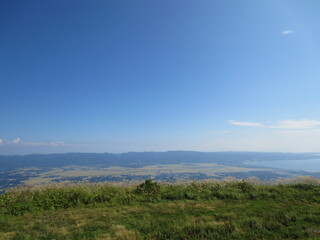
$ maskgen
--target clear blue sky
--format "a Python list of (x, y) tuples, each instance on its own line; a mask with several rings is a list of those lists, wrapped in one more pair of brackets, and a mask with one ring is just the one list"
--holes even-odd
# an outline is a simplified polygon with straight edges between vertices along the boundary
[(166, 0), (162, 1), (144, 0), (83, 1), (79, 0), (31, 1), (8, 0), (0, 2), (0, 154), (19, 154), (81, 151), (86, 152), (113, 152), (181, 150), (217, 151), (226, 150), (275, 151), (320, 151), (320, 1), (316, 0), (246, 0), (242, 1), (220, 0)]

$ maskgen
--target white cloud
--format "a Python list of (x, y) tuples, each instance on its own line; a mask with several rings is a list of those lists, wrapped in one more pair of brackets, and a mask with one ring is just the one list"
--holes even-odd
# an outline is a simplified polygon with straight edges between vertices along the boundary
[(57, 142), (23, 142), (22, 145), (31, 146), (58, 146), (69, 145), (71, 144), (67, 144), (63, 142), (55, 141)]
[(65, 145), (71, 146), (75, 144), (68, 144), (60, 141), (50, 142), (27, 142), (21, 141), (21, 138), (17, 137), (16, 139), (10, 140), (0, 139), (0, 145), (15, 144), (15, 145), (30, 146), (67, 146)]
[(293, 34), (295, 32), (292, 30), (285, 30), (280, 33), (283, 35)]
[(230, 120), (229, 123), (234, 125), (243, 126), (256, 127), (260, 127), (276, 129), (314, 129), (320, 127), (320, 121), (316, 120), (303, 119), (301, 120), (284, 120), (279, 122), (274, 125), (263, 125), (262, 123), (254, 122), (242, 122)]
[(252, 127), (264, 127), (264, 125), (260, 123), (254, 122), (242, 122), (231, 120), (229, 120), (229, 123), (233, 125), (245, 126)]
[(21, 141), (22, 140), (18, 137), (16, 138), (12, 141), (12, 143), (17, 144), (19, 144)]
[(320, 121), (314, 120), (303, 119), (301, 120), (285, 120), (278, 123), (278, 125), (274, 126), (269, 126), (269, 128), (287, 129), (307, 129), (318, 128), (316, 127), (320, 126)]

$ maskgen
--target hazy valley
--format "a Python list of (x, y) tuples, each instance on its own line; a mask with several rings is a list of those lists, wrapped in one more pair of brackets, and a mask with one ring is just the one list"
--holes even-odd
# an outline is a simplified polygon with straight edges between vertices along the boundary
[(0, 187), (1, 191), (11, 187), (15, 187), (21, 185), (31, 185), (44, 184), (52, 182), (115, 182), (142, 181), (150, 178), (162, 182), (178, 182), (190, 180), (222, 179), (228, 177), (243, 179), (253, 177), (266, 181), (301, 176), (309, 176), (320, 177), (320, 172), (316, 171), (306, 171), (294, 169), (288, 164), (287, 169), (262, 166), (260, 163), (284, 162), (289, 160), (298, 162), (312, 160), (317, 164), (319, 156), (314, 153), (305, 153), (301, 154), (289, 153), (270, 153), (248, 152), (203, 152), (181, 151), (172, 151), (170, 152), (135, 152), (119, 154), (103, 153), (83, 153), (51, 154), (43, 155), (39, 154), (20, 156), (0, 156), (0, 163), (1, 167), (0, 174)]

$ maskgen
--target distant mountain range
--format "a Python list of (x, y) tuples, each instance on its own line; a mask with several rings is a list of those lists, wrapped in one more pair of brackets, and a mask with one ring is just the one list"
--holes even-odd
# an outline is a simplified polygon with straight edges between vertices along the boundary
[(280, 160), (294, 160), (318, 158), (320, 157), (313, 153), (272, 153), (250, 152), (207, 152), (185, 151), (170, 151), (166, 152), (131, 152), (118, 154), (108, 153), (77, 153), (55, 154), (42, 154), (20, 155), (0, 156), (0, 165), (2, 170), (10, 170), (18, 168), (36, 167), (47, 168), (55, 168), (70, 165), (81, 165), (90, 166), (94, 165), (117, 166), (137, 168), (154, 164), (172, 164), (195, 163), (208, 163), (231, 164), (237, 166), (243, 166), (243, 161), (257, 161)]

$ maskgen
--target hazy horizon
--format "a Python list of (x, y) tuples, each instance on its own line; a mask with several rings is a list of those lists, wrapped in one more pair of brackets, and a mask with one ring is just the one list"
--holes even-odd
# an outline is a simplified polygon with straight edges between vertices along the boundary
[(137, 151), (117, 152), (87, 152), (83, 151), (65, 152), (38, 152), (33, 152), (27, 153), (29, 152), (18, 154), (20, 153), (15, 153), (9, 154), (11, 153), (5, 154), (0, 154), (0, 156), (17, 156), (38, 155), (42, 155), (61, 154), (61, 155), (68, 154), (113, 154), (117, 155), (119, 154), (140, 153), (160, 153), (181, 152), (187, 152), (208, 153), (265, 153), (269, 154), (268, 153), (299, 154), (320, 154), (320, 152), (293, 152), (269, 151), (265, 152), (261, 151), (231, 151), (233, 150), (227, 151), (207, 151), (187, 150), (171, 150), (155, 151), (149, 150), (151, 151)]

